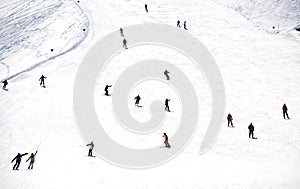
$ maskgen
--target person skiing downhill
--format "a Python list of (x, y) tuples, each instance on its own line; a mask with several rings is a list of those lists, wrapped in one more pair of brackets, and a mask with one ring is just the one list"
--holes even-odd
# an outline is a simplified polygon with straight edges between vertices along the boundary
[(6, 80), (5, 80), (1, 83), (3, 83), (3, 85), (2, 89), (5, 90), (6, 90), (6, 86), (8, 85), (8, 81)]
[(36, 151), (34, 155), (32, 152), (30, 156), (26, 161), (27, 163), (30, 159), (30, 165), (29, 163), (28, 169), (33, 169), (33, 165), (35, 161), (35, 157), (38, 151)]
[(123, 38), (124, 37), (123, 28), (120, 28), (120, 34)]
[(88, 156), (92, 156), (92, 152), (94, 147), (93, 140), (91, 143), (86, 145), (86, 146), (90, 146), (89, 149)]
[(177, 27), (180, 27), (180, 21), (178, 19), (177, 23)]
[(170, 73), (166, 70), (164, 71), (164, 75), (165, 75), (167, 80), (170, 80), (170, 78), (168, 74)]
[(128, 49), (127, 46), (127, 41), (124, 37), (123, 42), (123, 48)]
[(187, 30), (186, 25), (186, 21), (184, 21), (184, 29)]
[(249, 133), (249, 139), (251, 136), (252, 140), (254, 138), (253, 134), (254, 136), (254, 127), (252, 123), (250, 123), (249, 127), (248, 125)]
[(169, 105), (169, 101), (172, 99), (165, 99), (165, 111), (166, 111), (170, 112)]
[(42, 75), (39, 80), (40, 82), (40, 86), (41, 86), (45, 87), (45, 81), (44, 80), (48, 77), (46, 77)]
[(28, 154), (29, 153), (22, 154), (22, 156), (19, 152), (17, 155), (11, 162), (11, 163), (15, 162), (13, 161), (16, 160), (16, 162), (14, 166), (13, 165), (13, 170), (18, 170), (19, 166), (21, 162), (22, 157)]
[(141, 97), (139, 95), (134, 98), (136, 101), (135, 102), (135, 106), (139, 106), (139, 102), (141, 99)]
[(285, 117), (286, 115), (288, 119), (290, 119), (287, 112), (288, 110), (287, 106), (286, 105), (285, 103), (282, 108), (283, 112), (283, 116), (285, 120), (286, 119)]
[(146, 3), (145, 6), (145, 10), (148, 14), (148, 8)]
[(104, 88), (105, 92), (105, 95), (108, 96), (109, 96), (108, 92), (108, 88), (113, 86), (111, 85), (106, 85), (105, 90)]
[(168, 137), (166, 133), (164, 133), (163, 138), (164, 136), (164, 141), (165, 147), (170, 148), (170, 144), (168, 142)]
[(232, 128), (233, 126), (232, 119), (233, 121), (233, 119), (231, 114), (229, 113), (227, 117), (228, 123), (228, 128), (231, 123)]

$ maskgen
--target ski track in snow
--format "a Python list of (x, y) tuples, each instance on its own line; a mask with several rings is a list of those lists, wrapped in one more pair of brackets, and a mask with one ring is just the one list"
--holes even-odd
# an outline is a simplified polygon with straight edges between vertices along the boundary
[[(11, 60), (9, 66), (11, 67), (9, 76), (4, 76), (0, 75), (3, 79), (10, 79), (32, 70), (37, 67), (69, 52), (73, 50), (81, 44), (86, 38), (88, 34), (90, 25), (88, 17), (84, 13), (84, 11), (75, 0), (64, 1), (60, 0), (51, 1), (39, 0), (32, 0), (30, 1), (18, 1), (10, 5), (4, 6), (0, 10), (9, 7), (6, 14), (2, 15), (0, 22), (0, 35), (1, 39), (0, 52), (0, 61), (9, 59), (13, 55), (20, 53), (26, 60), (27, 56), (32, 57), (32, 62), (29, 64), (23, 65), (22, 60)], [(63, 22), (66, 24), (61, 28), (57, 28), (56, 23)], [(70, 11), (70, 6), (74, 7), (71, 12), (62, 11), (68, 7)], [(85, 32), (81, 31), (85, 28)], [(34, 44), (30, 42), (34, 40)], [(53, 52), (49, 51), (53, 48)], [(22, 51), (26, 51), (25, 55)]]

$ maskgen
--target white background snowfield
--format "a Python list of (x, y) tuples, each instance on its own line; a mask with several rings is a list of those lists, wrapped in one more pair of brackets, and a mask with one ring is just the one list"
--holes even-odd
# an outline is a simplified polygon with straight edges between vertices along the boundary
[[(300, 188), (300, 40), (300, 32), (293, 30), (300, 20), (300, 0), (252, 0), (226, 1), (216, 0), (166, 0), (162, 1), (152, 0), (145, 1), (135, 0), (83, 0), (79, 2), (71, 0), (0, 0), (0, 79), (9, 78), (8, 91), (0, 90), (0, 188), (127, 188), (146, 189), (197, 188), (263, 189), (267, 188), (282, 189), (296, 189)], [(118, 74), (128, 65), (141, 58), (157, 58), (173, 63), (189, 75), (196, 91), (199, 102), (199, 120), (198, 129), (190, 144), (178, 157), (159, 167), (139, 171), (120, 168), (110, 164), (98, 157), (94, 158), (87, 157), (88, 148), (78, 132), (73, 112), (73, 86), (77, 70), (84, 56), (95, 43), (111, 32), (130, 25), (145, 23), (162, 23), (176, 26), (177, 19), (187, 22), (188, 31), (206, 45), (214, 57), (222, 73), (226, 89), (226, 113), (232, 113), (234, 128), (227, 127), (227, 121), (225, 116), (222, 130), (217, 140), (209, 151), (203, 155), (197, 154), (211, 116), (211, 102), (210, 90), (201, 72), (193, 68), (193, 64), (183, 57), (169, 49), (150, 46), (133, 51), (129, 49), (111, 62), (103, 72), (97, 83), (95, 94), (96, 110), (106, 130), (112, 138), (125, 146), (136, 148), (148, 148), (163, 143), (162, 132), (147, 138), (122, 130), (115, 119), (112, 110), (110, 97), (105, 97), (103, 89), (106, 84), (114, 84)], [(176, 130), (181, 113), (179, 99), (175, 91), (162, 83), (154, 82), (145, 82), (133, 89), (128, 99), (129, 109), (134, 118), (140, 121), (147, 121), (149, 117), (148, 106), (151, 100), (159, 98), (163, 100), (167, 97), (171, 98), (170, 107), (173, 112), (167, 114), (164, 127), (169, 134), (170, 142), (172, 146), (172, 135)], [(23, 157), (19, 171), (13, 171), (11, 161), (19, 153), (33, 153), (38, 147), (38, 152), (33, 170), (27, 170), (27, 156)], [(139, 93), (142, 98), (141, 103), (145, 107), (137, 110), (134, 106), (133, 97)], [(281, 108), (285, 102), (288, 106), (291, 119), (284, 121)], [(248, 138), (248, 126), (252, 122), (255, 127), (254, 135), (259, 139), (253, 140)], [(46, 77), (46, 88), (40, 87), (38, 79), (43, 73)], [(144, 3), (148, 4), (149, 14), (144, 11)], [(279, 25), (279, 34), (271, 27)]]

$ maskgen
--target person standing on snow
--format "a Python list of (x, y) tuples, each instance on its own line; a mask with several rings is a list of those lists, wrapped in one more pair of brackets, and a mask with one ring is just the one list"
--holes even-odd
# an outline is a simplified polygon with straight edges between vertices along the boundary
[(31, 155), (26, 161), (27, 163), (30, 159), (30, 165), (29, 163), (28, 169), (33, 169), (33, 165), (35, 161), (35, 157), (38, 151), (36, 151), (35, 154), (31, 153)]
[(123, 38), (124, 37), (123, 28), (120, 28), (120, 34)]
[(18, 170), (19, 166), (21, 162), (22, 157), (28, 154), (29, 153), (22, 154), (22, 156), (19, 152), (17, 155), (11, 162), (11, 163), (15, 162), (13, 161), (16, 160), (16, 162), (14, 166), (13, 165), (13, 170)]
[(105, 92), (105, 95), (108, 96), (109, 96), (108, 92), (108, 88), (113, 86), (111, 85), (106, 85), (105, 90), (104, 88)]
[(187, 30), (186, 25), (186, 21), (184, 21), (184, 29)]
[(227, 117), (228, 123), (228, 128), (230, 123), (233, 128), (233, 125), (232, 121), (233, 119), (231, 114), (229, 113)]
[(136, 101), (135, 102), (135, 106), (139, 106), (139, 102), (141, 99), (141, 97), (139, 95), (134, 98)]
[(170, 148), (170, 144), (168, 142), (168, 137), (166, 133), (164, 133), (163, 138), (164, 136), (164, 141), (165, 147)]
[(45, 87), (45, 81), (43, 81), (47, 78), (46, 77), (42, 75), (39, 80), (40, 82), (40, 86), (41, 86)]
[(146, 3), (145, 6), (145, 10), (148, 14), (148, 8)]
[(172, 99), (167, 99), (166, 97), (165, 104), (166, 107), (165, 108), (166, 111), (170, 112), (169, 101)]
[(285, 117), (286, 115), (288, 119), (290, 119), (287, 112), (288, 110), (287, 106), (286, 105), (285, 103), (282, 108), (283, 112), (283, 116), (285, 120), (286, 119)]
[(128, 49), (127, 46), (127, 41), (124, 37), (123, 42), (123, 48)]
[(249, 133), (249, 139), (251, 137), (253, 140), (254, 136), (254, 127), (251, 122), (249, 126), (248, 125)]
[(165, 75), (167, 80), (170, 80), (170, 78), (168, 74), (170, 73), (166, 70), (164, 71), (164, 75)]
[(91, 143), (86, 145), (86, 146), (90, 146), (88, 154), (88, 156), (92, 156), (92, 152), (94, 147), (93, 140)]
[(169, 105), (169, 101), (172, 99), (165, 99), (165, 111), (166, 111), (170, 112)]
[(178, 19), (177, 23), (177, 27), (181, 28), (180, 27), (180, 21)]
[(1, 83), (3, 83), (3, 85), (2, 89), (5, 90), (6, 90), (6, 86), (8, 85), (8, 81), (6, 80), (5, 80)]

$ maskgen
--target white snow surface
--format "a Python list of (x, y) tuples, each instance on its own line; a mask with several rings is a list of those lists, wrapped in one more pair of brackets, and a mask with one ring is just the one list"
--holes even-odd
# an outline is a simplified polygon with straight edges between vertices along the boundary
[[(118, 0), (83, 0), (79, 2), (71, 0), (42, 0), (14, 1), (0, 0), (0, 79), (9, 78), (8, 91), (0, 90), (0, 188), (156, 188), (233, 188), (253, 189), (277, 188), (300, 189), (300, 96), (300, 41), (298, 31), (286, 30), (277, 34), (271, 32), (267, 29), (278, 23), (273, 15), (277, 16), (286, 28), (293, 28), (299, 21), (299, 0), (285, 0), (274, 1), (226, 0), (166, 0), (162, 1)], [(110, 164), (98, 157), (94, 158), (86, 157), (88, 151), (85, 141), (81, 137), (77, 128), (73, 112), (73, 86), (77, 70), (86, 53), (98, 41), (111, 32), (130, 25), (145, 23), (161, 23), (175, 26), (178, 19), (187, 21), (188, 32), (197, 37), (207, 47), (214, 57), (222, 73), (226, 89), (226, 112), (233, 115), (234, 128), (228, 128), (225, 116), (222, 131), (211, 149), (203, 155), (199, 155), (198, 151), (210, 119), (212, 99), (204, 76), (187, 60), (169, 49), (149, 46), (138, 49), (130, 49), (111, 61), (98, 80), (95, 92), (96, 111), (110, 136), (126, 146), (137, 148), (147, 148), (163, 142), (161, 136), (140, 136), (123, 131), (118, 125), (112, 113), (111, 100), (102, 95), (104, 86), (113, 83), (121, 72), (136, 61), (153, 57), (172, 62), (188, 75), (195, 88), (199, 101), (199, 123), (197, 132), (188, 147), (176, 158), (161, 166), (144, 170), (131, 170), (120, 168)], [(176, 101), (178, 97), (172, 88), (156, 82), (146, 82), (133, 88), (128, 103), (133, 104), (130, 100), (136, 94), (149, 94), (150, 88), (162, 91)], [(27, 156), (23, 158), (19, 171), (13, 171), (11, 161), (17, 153), (33, 152), (38, 148), (34, 170), (27, 170)], [(172, 144), (172, 133), (176, 132), (180, 114), (180, 102), (170, 103), (175, 113), (167, 114), (165, 128), (170, 134), (170, 141)], [(144, 121), (149, 120), (148, 106), (150, 101), (160, 97), (154, 92), (149, 98), (141, 95), (144, 108), (139, 112), (131, 105), (129, 111), (137, 120)], [(256, 140), (249, 140), (247, 127), (251, 121), (254, 125)], [(283, 120), (281, 109), (284, 102), (289, 108), (290, 120)], [(38, 79), (43, 73), (46, 77), (46, 88), (39, 87)], [(148, 4), (149, 14), (144, 11), (144, 3)], [(232, 8), (240, 7), (235, 12)]]

